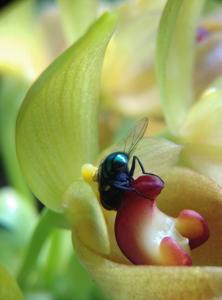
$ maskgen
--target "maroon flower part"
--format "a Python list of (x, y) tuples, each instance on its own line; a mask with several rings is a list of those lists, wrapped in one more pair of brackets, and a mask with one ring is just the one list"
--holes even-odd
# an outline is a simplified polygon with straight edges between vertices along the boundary
[(134, 181), (133, 186), (136, 189), (137, 193), (131, 191), (126, 193), (123, 198), (120, 208), (118, 209), (115, 224), (115, 233), (117, 242), (121, 250), (132, 263), (139, 265), (183, 265), (188, 266), (192, 265), (192, 259), (190, 254), (190, 250), (200, 245), (208, 239), (209, 235), (209, 231), (207, 223), (201, 215), (192, 210), (185, 210), (181, 211), (177, 218), (171, 217), (160, 211), (156, 204), (156, 198), (164, 187), (164, 183), (158, 176), (152, 175), (142, 175)]

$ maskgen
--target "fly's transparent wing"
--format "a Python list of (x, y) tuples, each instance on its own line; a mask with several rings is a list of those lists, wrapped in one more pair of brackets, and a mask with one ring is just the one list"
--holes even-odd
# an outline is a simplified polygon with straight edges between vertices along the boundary
[(126, 152), (129, 156), (130, 157), (135, 150), (139, 142), (140, 142), (144, 135), (146, 131), (148, 124), (148, 118), (144, 118), (140, 120), (139, 120), (134, 128), (133, 128), (125, 139), (124, 142), (124, 152)]
[(103, 160), (107, 157), (106, 156), (113, 152), (123, 152), (127, 153), (130, 157), (135, 150), (137, 146), (142, 139), (144, 135), (148, 125), (148, 118), (144, 118), (134, 123), (134, 126), (130, 126), (131, 129), (126, 130), (129, 133), (125, 133), (117, 138), (117, 142), (113, 145), (102, 152), (100, 155), (97, 163), (99, 164)]

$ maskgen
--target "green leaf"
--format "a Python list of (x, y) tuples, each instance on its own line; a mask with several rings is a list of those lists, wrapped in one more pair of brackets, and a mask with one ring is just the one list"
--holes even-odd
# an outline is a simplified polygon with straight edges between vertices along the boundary
[(62, 211), (62, 196), (71, 183), (80, 177), (81, 166), (85, 163), (94, 161), (98, 153), (98, 120), (100, 81), (100, 76), (102, 63), (105, 50), (115, 26), (116, 18), (113, 14), (104, 14), (89, 30), (80, 40), (65, 52), (42, 74), (29, 91), (24, 101), (18, 118), (17, 127), (17, 149), (18, 155), (22, 168), (30, 186), (35, 195), (44, 203), (53, 210), (58, 211)]
[(95, 0), (74, 0), (76, 1), (68, 0), (58, 0), (58, 4), (59, 4), (62, 21), (67, 40), (72, 43), (78, 39), (82, 34), (84, 34), (87, 29), (91, 23), (95, 20), (96, 16), (97, 8), (97, 1)]
[(0, 267), (0, 299), (5, 300), (22, 300), (23, 298), (22, 294), (14, 278), (1, 266)]
[(161, 102), (166, 121), (171, 133), (176, 135), (178, 130), (183, 123), (187, 112), (193, 100), (192, 82), (193, 62), (195, 47), (195, 38), (197, 25), (205, 0), (169, 0), (166, 6), (160, 22), (157, 44), (156, 71), (160, 87)]

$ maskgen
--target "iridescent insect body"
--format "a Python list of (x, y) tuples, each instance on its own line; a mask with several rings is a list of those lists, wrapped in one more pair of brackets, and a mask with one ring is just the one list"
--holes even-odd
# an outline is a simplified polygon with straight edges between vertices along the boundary
[[(132, 154), (136, 147), (143, 137), (148, 125), (148, 120), (149, 119), (145, 118), (138, 122), (135, 128), (131, 131), (126, 140), (125, 145), (125, 151), (115, 152), (108, 155), (101, 163), (98, 171), (98, 175), (97, 179), (99, 184), (100, 200), (103, 207), (109, 210), (118, 210), (124, 193), (127, 191), (135, 191), (136, 193), (140, 193), (133, 187), (132, 188), (133, 177), (136, 165), (136, 161), (139, 164), (143, 174), (150, 174), (145, 172), (144, 168), (140, 160), (136, 155), (132, 156)], [(132, 157), (132, 163), (129, 168), (129, 162)]]

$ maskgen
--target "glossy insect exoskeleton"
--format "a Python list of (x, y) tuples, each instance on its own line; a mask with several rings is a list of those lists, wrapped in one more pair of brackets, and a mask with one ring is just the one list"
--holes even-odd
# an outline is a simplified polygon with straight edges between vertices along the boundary
[(135, 171), (136, 161), (138, 162), (141, 168), (143, 174), (150, 174), (145, 172), (144, 168), (141, 162), (137, 156), (132, 156), (132, 163), (129, 168), (129, 163), (132, 154), (140, 140), (142, 139), (146, 130), (148, 123), (148, 119), (144, 117), (137, 125), (129, 135), (126, 140), (125, 146), (127, 144), (129, 145), (129, 149), (121, 152), (114, 152), (108, 155), (102, 162), (99, 167), (97, 179), (99, 184), (100, 200), (103, 207), (109, 210), (116, 210), (119, 208), (123, 194), (127, 191), (133, 191), (137, 192), (132, 186), (134, 171)]

